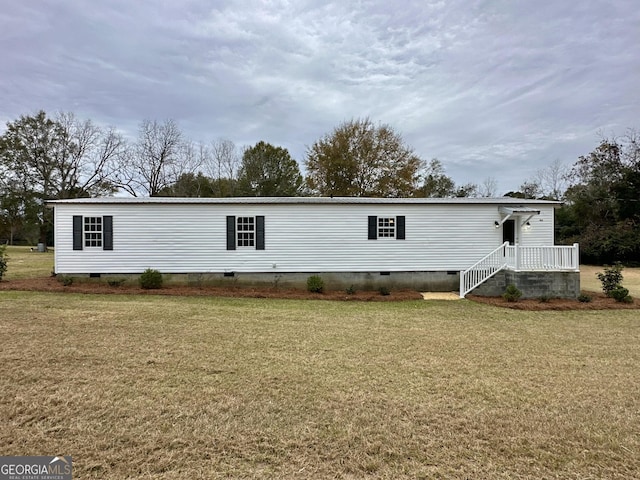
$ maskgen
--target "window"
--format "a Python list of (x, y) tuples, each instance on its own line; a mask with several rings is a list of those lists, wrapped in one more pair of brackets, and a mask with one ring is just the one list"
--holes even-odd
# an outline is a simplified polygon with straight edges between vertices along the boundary
[(227, 250), (236, 250), (236, 248), (243, 248), (248, 247), (257, 250), (265, 250), (265, 216), (244, 216), (240, 217), (230, 216), (226, 216), (226, 246)]
[(77, 216), (73, 216), (73, 250), (82, 250), (84, 247), (89, 248), (102, 248), (102, 250), (113, 250), (113, 216), (95, 216), (89, 217)]
[(103, 235), (102, 221), (102, 217), (84, 217), (84, 247), (102, 247)]
[(405, 229), (405, 216), (386, 217), (368, 216), (368, 240), (376, 240), (379, 238), (394, 238), (397, 240), (405, 240), (406, 236)]
[(255, 247), (255, 217), (237, 217), (237, 247)]
[(395, 224), (396, 220), (395, 217), (387, 218), (389, 217), (378, 217), (378, 238), (395, 238)]

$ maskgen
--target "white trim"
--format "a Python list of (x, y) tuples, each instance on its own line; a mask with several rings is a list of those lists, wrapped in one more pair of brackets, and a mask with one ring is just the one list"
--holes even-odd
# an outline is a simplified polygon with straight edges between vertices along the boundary
[(220, 204), (231, 205), (235, 204), (250, 205), (308, 204), (322, 204), (326, 205), (345, 204), (419, 205), (495, 205), (520, 211), (524, 211), (527, 205), (553, 206), (558, 208), (563, 202), (527, 199), (518, 199), (509, 197), (489, 198), (382, 198), (360, 197), (238, 197), (216, 198), (153, 197), (100, 197), (98, 198), (84, 198), (47, 201), (47, 205), (52, 207), (56, 205), (73, 204), (83, 205), (92, 204), (126, 205), (147, 204)]

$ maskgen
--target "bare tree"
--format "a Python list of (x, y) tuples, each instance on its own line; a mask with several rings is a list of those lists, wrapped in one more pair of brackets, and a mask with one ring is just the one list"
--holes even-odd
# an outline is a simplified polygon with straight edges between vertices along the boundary
[(568, 180), (570, 168), (558, 159), (556, 159), (546, 168), (537, 170), (533, 183), (539, 185), (539, 194), (548, 198), (556, 200), (561, 200), (564, 196), (566, 190), (568, 186)]
[(110, 193), (116, 190), (111, 180), (126, 152), (126, 143), (123, 137), (112, 127), (104, 129), (95, 125), (89, 120), (81, 121), (76, 118), (74, 113), (58, 113), (56, 120), (60, 127), (60, 133), (65, 140), (54, 156), (52, 164), (56, 168), (59, 185), (58, 198), (71, 198), (88, 195)]
[(234, 179), (237, 177), (241, 156), (235, 144), (231, 140), (225, 139), (220, 139), (211, 143), (211, 166), (208, 172), (211, 177), (218, 180), (223, 178)]
[(143, 195), (156, 196), (164, 189), (175, 183), (183, 173), (191, 173), (194, 169), (194, 149), (190, 144), (184, 141), (182, 133), (174, 120), (169, 119), (161, 123), (155, 120), (144, 120), (140, 126), (138, 140), (129, 151), (128, 157), (115, 177), (118, 186), (128, 193), (134, 196)]
[(628, 129), (626, 133), (622, 138), (622, 143), (624, 146), (622, 153), (624, 162), (629, 166), (637, 168), (640, 166), (640, 133), (635, 129)]
[(480, 197), (489, 198), (496, 197), (497, 193), (498, 183), (495, 177), (486, 177), (483, 181), (478, 188), (478, 193)]
[(237, 181), (241, 160), (241, 155), (237, 147), (231, 140), (225, 139), (219, 139), (211, 143), (210, 150), (210, 154), (207, 158), (208, 162), (204, 169), (205, 173), (214, 180), (215, 190), (216, 195), (220, 197), (235, 195)]
[(186, 173), (193, 173), (201, 169), (210, 162), (210, 156), (211, 156), (209, 148), (205, 144), (188, 140), (183, 141), (180, 149), (181, 169), (179, 175)]

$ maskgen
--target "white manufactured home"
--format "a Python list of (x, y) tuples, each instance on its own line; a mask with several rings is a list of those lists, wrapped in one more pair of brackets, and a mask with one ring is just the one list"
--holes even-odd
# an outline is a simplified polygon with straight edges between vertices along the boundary
[(301, 286), (309, 275), (320, 274), (328, 288), (376, 288), (383, 285), (392, 288), (414, 288), (422, 291), (459, 289), (462, 296), (472, 291), (498, 294), (505, 282), (521, 284), (527, 295), (578, 296), (578, 246), (554, 246), (554, 211), (559, 202), (502, 198), (421, 199), (284, 197), (264, 198), (127, 198), (109, 197), (49, 201), (54, 210), (56, 274), (95, 277), (139, 274), (150, 267), (174, 279), (181, 278), (192, 284), (219, 283)]

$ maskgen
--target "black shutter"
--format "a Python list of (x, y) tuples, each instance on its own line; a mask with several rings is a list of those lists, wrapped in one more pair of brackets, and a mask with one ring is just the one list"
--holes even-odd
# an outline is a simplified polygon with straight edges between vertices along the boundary
[(103, 216), (103, 250), (113, 250), (113, 216)]
[(256, 250), (265, 250), (265, 216), (256, 216)]
[(235, 216), (227, 216), (227, 250), (236, 250), (236, 223)]
[(82, 236), (83, 236), (83, 216), (73, 216), (73, 250), (82, 250), (83, 248)]
[(377, 238), (377, 217), (375, 216), (369, 216), (368, 219), (368, 239), (371, 240), (376, 240)]
[(400, 240), (404, 240), (405, 238), (405, 216), (397, 216), (396, 219), (396, 239)]

